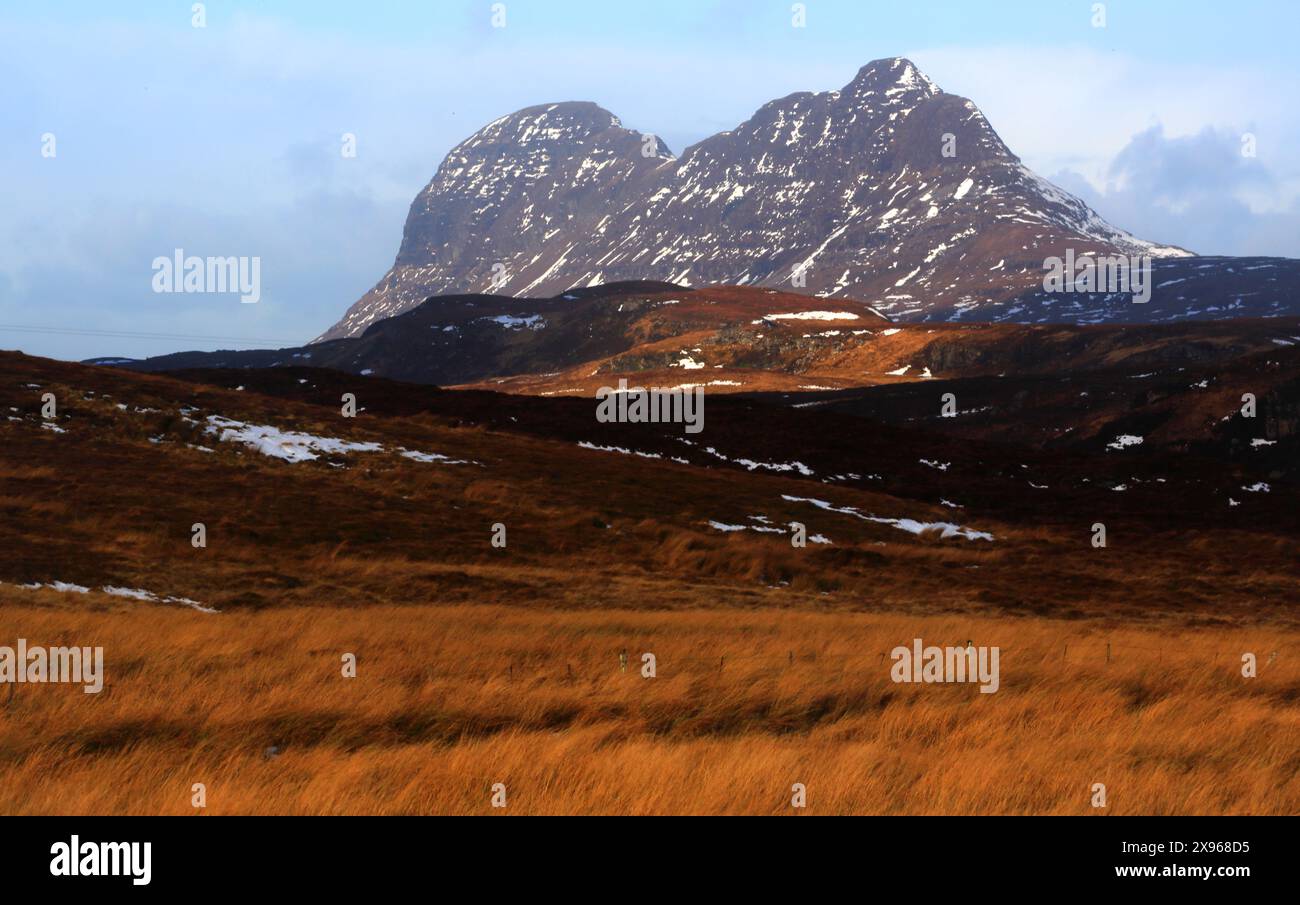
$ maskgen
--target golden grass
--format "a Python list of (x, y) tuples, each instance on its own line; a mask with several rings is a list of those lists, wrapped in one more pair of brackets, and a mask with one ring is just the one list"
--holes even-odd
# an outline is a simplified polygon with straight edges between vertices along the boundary
[[(789, 814), (792, 783), (808, 786), (808, 814), (1293, 814), (1300, 810), (1300, 632), (1287, 628), (1111, 628), (1089, 621), (779, 610), (557, 611), (501, 606), (290, 608), (206, 616), (186, 610), (6, 588), (0, 594), (0, 643), (103, 645), (109, 689), (96, 697), (73, 685), (23, 685), (0, 693), (0, 812), (191, 814), (191, 784), (205, 783), (209, 814), (257, 813), (516, 814)], [(973, 685), (894, 685), (887, 651), (918, 636), (933, 643), (1001, 646), (1001, 691), (982, 696)], [(1259, 678), (1242, 678), (1239, 657), (1248, 650), (1259, 655)], [(489, 788), (499, 781), (508, 787), (508, 808), (491, 809)], [(657, 654), (658, 678), (639, 676), (643, 651)], [(341, 655), (357, 654), (358, 678), (341, 677)], [(1107, 785), (1109, 807), (1091, 808), (1091, 786)]]

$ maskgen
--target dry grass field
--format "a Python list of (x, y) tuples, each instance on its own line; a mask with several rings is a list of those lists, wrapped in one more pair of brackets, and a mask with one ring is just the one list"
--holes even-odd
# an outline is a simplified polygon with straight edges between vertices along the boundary
[[(486, 606), (380, 608), (365, 611), (294, 609), (214, 616), (105, 600), (90, 609), (51, 592), (16, 592), (0, 613), (0, 636), (103, 645), (110, 687), (97, 696), (70, 686), (18, 686), (0, 714), (0, 811), (7, 813), (252, 814), (791, 814), (791, 784), (805, 783), (810, 814), (1293, 814), (1300, 810), (1300, 631), (1175, 629), (1139, 630), (1033, 619), (717, 610), (678, 612), (560, 612)], [(996, 645), (1002, 648), (1001, 691), (985, 696), (972, 685), (910, 685), (891, 682), (886, 652), (916, 635), (936, 644)], [(1259, 677), (1242, 678), (1239, 657), (1248, 650), (1259, 657)], [(641, 653), (657, 657), (657, 677), (641, 677)], [(1107, 786), (1107, 808), (1091, 807), (1093, 783)], [(207, 808), (191, 806), (192, 784), (206, 784)], [(494, 783), (506, 785), (507, 808), (490, 807)], [(356, 678), (341, 675), (344, 653), (357, 655)]]

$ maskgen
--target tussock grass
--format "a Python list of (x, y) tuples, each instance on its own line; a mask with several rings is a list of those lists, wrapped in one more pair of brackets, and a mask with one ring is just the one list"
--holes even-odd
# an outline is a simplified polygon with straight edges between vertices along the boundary
[[(103, 645), (109, 687), (98, 697), (71, 686), (21, 685), (0, 712), (0, 809), (7, 813), (191, 814), (191, 784), (206, 783), (209, 813), (309, 813), (488, 814), (491, 784), (507, 784), (510, 813), (788, 813), (791, 783), (807, 784), (810, 813), (1288, 814), (1300, 809), (1300, 633), (1266, 628), (1111, 628), (1092, 622), (971, 616), (823, 613), (789, 610), (553, 611), (491, 606), (370, 608), (362, 621), (355, 611), (290, 608), (209, 616), (140, 604), (39, 606), (11, 601), (0, 609), (0, 640)], [(1001, 646), (1001, 691), (984, 696), (972, 685), (905, 685), (890, 681), (888, 651), (917, 637), (935, 643)], [(1247, 650), (1259, 655), (1259, 678), (1241, 678), (1240, 655)], [(1106, 783), (1110, 806), (1102, 813), (1089, 805), (1093, 782)], [(658, 678), (644, 680), (638, 671), (645, 650), (658, 656)], [(358, 678), (342, 679), (340, 657), (347, 651), (358, 657)]]

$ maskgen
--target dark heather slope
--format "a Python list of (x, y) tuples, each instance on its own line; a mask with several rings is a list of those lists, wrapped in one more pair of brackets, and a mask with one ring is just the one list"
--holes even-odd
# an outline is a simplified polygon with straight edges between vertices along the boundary
[[(824, 306), (817, 298), (750, 287), (691, 290), (668, 283), (639, 281), (576, 289), (553, 298), (524, 299), (478, 294), (438, 296), (401, 315), (374, 323), (360, 336), (283, 349), (176, 353), (142, 360), (94, 359), (89, 362), (145, 371), (167, 371), (192, 368), (262, 368), (307, 365), (418, 383), (450, 385), (515, 375), (546, 373), (633, 351), (639, 347), (680, 336), (742, 329), (754, 344), (767, 328), (761, 322), (767, 313), (815, 310)], [(888, 326), (888, 321), (869, 307), (850, 300), (840, 300), (836, 309), (852, 312), (857, 323)]]

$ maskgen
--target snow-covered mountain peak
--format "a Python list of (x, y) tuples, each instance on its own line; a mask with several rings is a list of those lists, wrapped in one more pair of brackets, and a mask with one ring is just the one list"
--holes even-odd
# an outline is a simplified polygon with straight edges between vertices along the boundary
[[(622, 281), (653, 280), (692, 286), (715, 284), (757, 285), (862, 301), (893, 318), (905, 320), (977, 319), (1019, 309), (1011, 301), (1042, 287), (1044, 262), (1073, 249), (1076, 253), (1187, 256), (1184, 250), (1140, 239), (1107, 222), (1083, 202), (1031, 172), (1014, 156), (973, 101), (944, 92), (911, 61), (898, 57), (869, 62), (840, 91), (799, 92), (763, 105), (747, 121), (687, 148), (677, 159), (659, 139), (624, 127), (615, 115), (591, 102), (533, 106), (494, 121), (454, 149), (412, 206), (395, 266), (325, 337), (356, 335), (377, 320), (407, 311), (434, 295), (486, 292), (517, 296), (558, 296), (570, 289)], [(1091, 316), (1079, 299), (1069, 300), (1079, 319)]]

